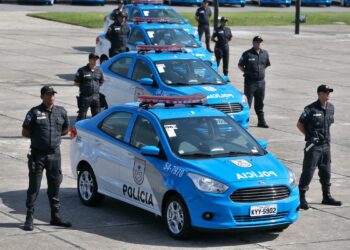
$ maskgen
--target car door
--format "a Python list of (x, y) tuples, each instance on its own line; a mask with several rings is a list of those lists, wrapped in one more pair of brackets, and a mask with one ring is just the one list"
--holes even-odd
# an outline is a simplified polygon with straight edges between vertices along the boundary
[[(120, 166), (120, 173), (121, 183), (123, 187), (121, 193), (125, 200), (130, 203), (148, 210), (157, 214), (161, 214), (161, 201), (164, 194), (167, 190), (163, 183), (163, 178), (160, 172), (165, 165), (166, 161), (166, 157), (163, 151), (159, 134), (150, 120), (143, 116), (139, 115), (134, 124), (129, 142), (133, 149), (128, 156), (128, 160), (123, 162), (127, 164)], [(144, 146), (155, 146), (161, 149), (159, 156), (145, 156), (140, 153), (140, 149)]]
[(128, 157), (129, 152), (128, 148), (129, 146), (125, 143), (125, 139), (130, 122), (133, 117), (133, 113), (124, 111), (115, 111), (108, 116), (99, 124), (99, 129), (102, 133), (102, 136), (95, 139), (94, 142), (94, 151), (96, 154), (94, 166), (95, 166), (94, 171), (99, 184), (99, 188), (103, 189), (105, 193), (107, 192), (110, 196), (115, 196), (120, 193), (121, 189), (120, 179), (119, 175), (120, 171), (119, 167), (124, 164)]
[(105, 81), (101, 87), (100, 91), (106, 98), (107, 103), (109, 107), (114, 106), (112, 105), (130, 102), (134, 101), (135, 84), (131, 84), (131, 81), (129, 77), (129, 72), (132, 66), (134, 58), (131, 56), (126, 55), (126, 56), (117, 57), (113, 62), (105, 67), (109, 67), (107, 69), (103, 68), (104, 69)]

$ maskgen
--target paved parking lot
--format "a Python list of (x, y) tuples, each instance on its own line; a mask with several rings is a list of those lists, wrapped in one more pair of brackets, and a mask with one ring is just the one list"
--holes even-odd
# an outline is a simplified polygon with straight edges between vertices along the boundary
[(321, 205), (321, 192), (317, 174), (313, 180), (310, 190), (307, 194), (313, 209), (301, 212), (299, 220), (284, 232), (280, 234), (258, 232), (252, 233), (197, 233), (191, 240), (184, 242), (175, 241), (167, 236), (165, 229), (153, 215), (139, 209), (108, 198), (102, 206), (95, 208), (85, 207), (79, 201), (76, 190), (76, 182), (72, 177), (69, 161), (69, 138), (65, 137), (62, 144), (62, 164), (64, 175), (64, 180), (61, 187), (62, 214), (74, 224), (70, 230), (53, 227), (48, 224), (50, 217), (46, 191), (46, 182), (44, 177), (42, 184), (42, 191), (38, 199), (35, 215), (36, 229), (32, 232), (25, 232), (21, 228), (25, 218), (25, 202), (27, 183), (26, 155), (30, 141), (21, 137), (21, 124), (28, 109), (40, 103), (39, 90), (43, 84), (51, 83), (58, 91), (57, 104), (65, 106), (71, 119), (75, 120), (77, 110), (75, 100), (78, 90), (73, 85), (72, 79), (77, 68), (87, 63), (88, 52), (93, 50), (95, 38), (101, 31), (25, 17), (23, 12), (0, 12), (0, 162), (0, 249), (156, 249), (175, 248), (260, 249), (350, 249), (350, 170), (348, 160), (350, 150), (350, 102), (348, 97), (350, 88), (349, 76), (350, 62), (350, 27), (345, 25), (329, 26), (312, 26), (302, 27), (301, 35), (297, 36), (293, 35), (293, 27), (234, 27), (231, 45), (230, 70), (229, 74), (233, 84), (239, 89), (243, 89), (243, 78), (236, 65), (242, 52), (250, 47), (252, 37), (259, 34), (265, 39), (264, 47), (270, 52), (272, 67), (267, 70), (266, 117), (271, 129), (260, 129), (255, 127), (256, 117), (253, 113), (250, 131), (256, 138), (268, 139), (268, 149), (300, 176), (304, 140), (296, 128), (296, 122), (304, 106), (316, 99), (316, 87), (321, 83), (328, 83), (336, 90), (331, 97), (336, 109), (335, 124), (332, 129), (332, 187), (333, 195), (345, 203), (341, 208)]

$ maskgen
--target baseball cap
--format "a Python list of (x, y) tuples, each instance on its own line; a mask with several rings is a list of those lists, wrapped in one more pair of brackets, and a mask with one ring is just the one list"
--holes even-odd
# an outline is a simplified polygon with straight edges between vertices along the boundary
[(89, 55), (89, 59), (94, 59), (92, 58), (96, 59), (99, 59), (99, 56), (95, 53), (90, 53)]
[(333, 92), (334, 90), (327, 85), (323, 84), (319, 86), (318, 85), (317, 92), (317, 93), (322, 92)]
[(202, 3), (209, 3), (209, 0), (203, 0)]
[(48, 93), (57, 94), (57, 93), (52, 86), (46, 85), (42, 87), (41, 90), (41, 95), (48, 94)]
[(220, 22), (227, 22), (229, 20), (225, 17), (221, 17)]
[(123, 4), (124, 3), (123, 0), (116, 0), (116, 4)]
[(263, 40), (261, 36), (256, 36), (253, 38), (253, 42), (257, 41), (258, 43), (259, 41), (262, 42)]

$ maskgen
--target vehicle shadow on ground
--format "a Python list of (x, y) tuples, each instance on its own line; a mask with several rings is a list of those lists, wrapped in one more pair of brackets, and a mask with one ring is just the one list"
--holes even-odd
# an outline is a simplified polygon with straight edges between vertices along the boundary
[(90, 53), (95, 51), (95, 47), (89, 46), (76, 46), (72, 47), (72, 48), (79, 51), (86, 52)]
[[(81, 231), (91, 234), (97, 235), (122, 242), (152, 246), (177, 247), (196, 247), (239, 246), (271, 241), (278, 237), (277, 233), (261, 232), (232, 233), (226, 232), (194, 232), (193, 236), (187, 241), (177, 241), (171, 238), (167, 234), (166, 229), (161, 219), (143, 210), (111, 198), (106, 198), (102, 204), (96, 207), (90, 207), (83, 205), (80, 201), (75, 188), (62, 188), (60, 195), (62, 205), (61, 216), (66, 220), (70, 221), (73, 225), (71, 229), (77, 231)], [(24, 220), (26, 211), (25, 206), (26, 190), (19, 190), (1, 193), (0, 194), (3, 204), (12, 210), (10, 215), (16, 218), (20, 217)], [(57, 229), (49, 225), (50, 217), (50, 211), (45, 189), (41, 189), (35, 209), (35, 225), (38, 229), (45, 230), (50, 230)], [(23, 222), (21, 223), (0, 223), (0, 228), (8, 228), (18, 227), (22, 228)]]

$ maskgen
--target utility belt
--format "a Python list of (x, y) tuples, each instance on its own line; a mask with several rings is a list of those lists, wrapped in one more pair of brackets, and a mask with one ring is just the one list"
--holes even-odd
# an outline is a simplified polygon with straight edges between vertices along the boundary
[(320, 145), (329, 144), (329, 140), (327, 139), (323, 139), (321, 140), (317, 138), (312, 138), (308, 140), (307, 139), (307, 143), (310, 143), (318, 146)]
[(37, 154), (39, 155), (42, 154), (40, 155), (51, 154), (60, 153), (60, 150), (58, 145), (55, 149), (43, 149), (33, 148), (32, 146), (31, 151), (31, 155), (32, 157)]

